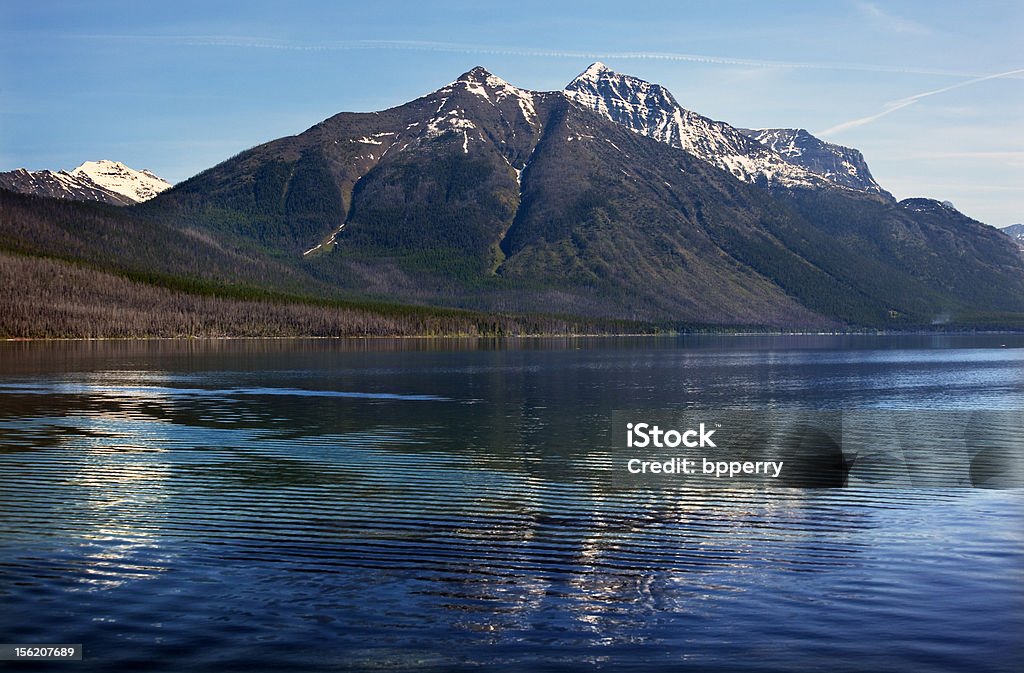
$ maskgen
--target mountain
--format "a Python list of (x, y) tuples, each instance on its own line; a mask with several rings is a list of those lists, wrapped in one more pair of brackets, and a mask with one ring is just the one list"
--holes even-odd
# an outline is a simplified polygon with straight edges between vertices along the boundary
[(32, 171), (20, 168), (9, 172), (0, 172), (0, 187), (15, 192), (45, 197), (83, 201), (93, 201), (115, 205), (129, 205), (134, 202), (126, 196), (112, 192), (98, 185), (88, 178), (81, 178), (64, 171), (52, 171), (48, 170)]
[(781, 155), (726, 124), (681, 109), (667, 90), (594, 64), (559, 93), (519, 89), (478, 66), (437, 91), (403, 105), (375, 113), (340, 113), (305, 131), (244, 152), (147, 202), (141, 212), (286, 261), (345, 296), (491, 310), (533, 311), (707, 324), (832, 328), (844, 325), (902, 326), (928, 324), (936, 316), (1024, 310), (1024, 281), (1020, 257), (990, 228), (946, 209), (925, 214), (876, 192), (840, 185), (782, 159)]
[(1024, 250), (1024, 224), (1014, 224), (1002, 228), (1001, 231), (1015, 240), (1022, 250)]
[(86, 162), (71, 171), (71, 175), (78, 178), (91, 180), (95, 184), (106, 190), (126, 197), (135, 202), (141, 202), (152, 198), (161, 192), (172, 187), (170, 183), (146, 169), (140, 171), (130, 168), (119, 162), (107, 160), (93, 162)]
[(1014, 225), (1009, 225), (1001, 229), (1002, 232), (1019, 241), (1024, 241), (1024, 224), (1012, 224)]
[[(540, 92), (521, 89), (478, 67), (419, 99), (376, 113), (339, 113), (302, 132), (248, 149), (130, 209), (96, 210), (101, 222), (76, 235), (77, 212), (52, 212), (45, 200), (10, 201), (13, 215), (0, 218), (0, 247), (138, 269), (154, 263), (165, 273), (323, 298), (460, 308), (493, 313), (538, 313), (648, 322), (674, 326), (749, 327), (826, 330), (856, 327), (903, 329), (927, 327), (940, 319), (954, 326), (989, 327), (1024, 325), (1024, 260), (1004, 234), (935, 201), (895, 201), (883, 193), (841, 185), (783, 159), (779, 153), (727, 125), (681, 109), (667, 90), (594, 64), (562, 91)], [(62, 223), (40, 240), (28, 223), (56, 218)], [(153, 249), (175, 250), (175, 231), (188, 246), (153, 259)], [(106, 231), (118, 237), (120, 252), (111, 254)], [(168, 242), (151, 245), (147, 231)]]
[(29, 171), (22, 169), (0, 173), (0, 187), (20, 193), (83, 201), (94, 201), (116, 205), (129, 205), (151, 199), (159, 193), (170, 188), (171, 184), (147, 170), (138, 171), (118, 162), (107, 160), (85, 162), (70, 172), (49, 170)]
[[(560, 92), (530, 92), (513, 86), (479, 67), (439, 90), (405, 105), (376, 113), (341, 113), (300, 134), (252, 149), (177, 186), (146, 205), (146, 211), (263, 248), (305, 257), (310, 272), (348, 291), (385, 299), (464, 306), (712, 323), (830, 325), (835, 322), (803, 306), (781, 288), (735, 259), (722, 257), (704, 229), (686, 225), (702, 211), (720, 214), (735, 180), (695, 158), (584, 110)], [(680, 212), (678, 199), (693, 200), (703, 192), (706, 203)], [(720, 219), (735, 221), (745, 208), (730, 206)], [(753, 199), (768, 200), (762, 190), (753, 190)], [(646, 221), (636, 221), (646, 208)]]
[(739, 130), (726, 123), (715, 121), (681, 107), (664, 87), (613, 71), (598, 61), (565, 86), (564, 94), (574, 101), (608, 119), (641, 134), (686, 151), (746, 182), (785, 186), (820, 186), (823, 180), (813, 172), (785, 160), (777, 153), (752, 140)]
[(891, 198), (890, 194), (881, 187), (874, 179), (861, 152), (855, 149), (823, 141), (803, 129), (740, 129), (743, 133), (772, 150), (788, 162), (805, 169), (836, 184), (853, 189), (882, 195)]

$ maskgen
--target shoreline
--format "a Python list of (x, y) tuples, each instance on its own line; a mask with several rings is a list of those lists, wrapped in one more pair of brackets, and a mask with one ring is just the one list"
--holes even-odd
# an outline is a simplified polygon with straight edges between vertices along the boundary
[(572, 333), (485, 335), (464, 334), (434, 335), (354, 335), (332, 336), (299, 335), (277, 336), (246, 336), (242, 335), (194, 336), (81, 337), (0, 337), (0, 343), (51, 342), (157, 341), (276, 341), (299, 340), (333, 341), (356, 340), (503, 340), (640, 338), (659, 339), (689, 337), (787, 337), (805, 336), (809, 337), (848, 336), (949, 336), (1024, 335), (1024, 330), (969, 330), (941, 331), (916, 330), (908, 331), (829, 331), (825, 332), (797, 331), (789, 332), (719, 331), (645, 333)]

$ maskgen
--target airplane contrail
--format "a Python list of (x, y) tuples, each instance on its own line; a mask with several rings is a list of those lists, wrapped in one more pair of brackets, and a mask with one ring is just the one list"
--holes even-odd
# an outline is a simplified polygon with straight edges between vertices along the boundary
[(911, 105), (924, 98), (947, 92), (956, 89), (972, 85), (989, 80), (1003, 78), (1024, 73), (1024, 69), (1017, 69), (1009, 71), (978, 77), (934, 90), (924, 92), (884, 104), (884, 108), (878, 113), (844, 122), (815, 133), (815, 135), (822, 136), (833, 135), (843, 131), (870, 123)]
[(671, 52), (637, 51), (577, 51), (434, 41), (404, 40), (352, 40), (316, 42), (236, 35), (98, 35), (74, 35), (78, 38), (175, 43), (191, 46), (240, 48), (295, 51), (408, 50), (488, 55), (605, 60), (654, 60), (751, 67), (876, 72), (931, 75), (955, 77), (981, 77), (978, 73), (948, 70), (860, 63), (781, 61)]

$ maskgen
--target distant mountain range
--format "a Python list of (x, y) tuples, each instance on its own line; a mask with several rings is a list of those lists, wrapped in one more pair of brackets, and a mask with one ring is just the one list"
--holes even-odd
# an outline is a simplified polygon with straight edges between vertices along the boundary
[[(432, 93), (395, 108), (372, 113), (340, 113), (303, 132), (249, 149), (138, 205), (107, 225), (123, 241), (115, 264), (140, 272), (157, 267), (162, 274), (315, 296), (520, 313), (527, 312), (620, 319), (678, 326), (838, 329), (851, 328), (915, 329), (939, 323), (975, 327), (1024, 326), (1024, 258), (1006, 235), (928, 198), (897, 201), (874, 181), (861, 154), (795, 129), (742, 130), (682, 108), (666, 89), (594, 63), (559, 92), (523, 90), (478, 67)], [(27, 226), (0, 236), (18, 249), (69, 258), (70, 214), (50, 209), (46, 242), (28, 241)], [(110, 253), (75, 238), (75, 257), (111, 265)], [(165, 250), (155, 259), (135, 237), (160, 232)], [(20, 219), (33, 219), (31, 202), (17, 202)]]
[(1024, 249), (1024, 224), (1019, 223), (1003, 227), (1001, 231), (1012, 238)]
[(1006, 234), (1018, 240), (1024, 240), (1024, 224), (1019, 223), (1004, 227), (1002, 231)]
[(147, 170), (138, 171), (115, 161), (102, 160), (86, 162), (69, 172), (48, 170), (32, 171), (21, 169), (0, 173), (0, 187), (25, 194), (85, 201), (95, 201), (117, 205), (129, 205), (147, 200), (170, 188), (171, 184)]

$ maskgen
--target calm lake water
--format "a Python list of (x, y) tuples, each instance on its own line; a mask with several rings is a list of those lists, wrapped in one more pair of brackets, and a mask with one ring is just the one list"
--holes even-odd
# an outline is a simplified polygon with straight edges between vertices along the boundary
[(1002, 671), (1024, 671), (1024, 491), (900, 484), (889, 488), (692, 488), (669, 476), (630, 476), (612, 442), (612, 416), (618, 409), (1024, 410), (1024, 336), (923, 337), (723, 337), (654, 339), (104, 342), (0, 343), (0, 643), (83, 643), (85, 661), (18, 665), (27, 670), (293, 671), (441, 670)]

